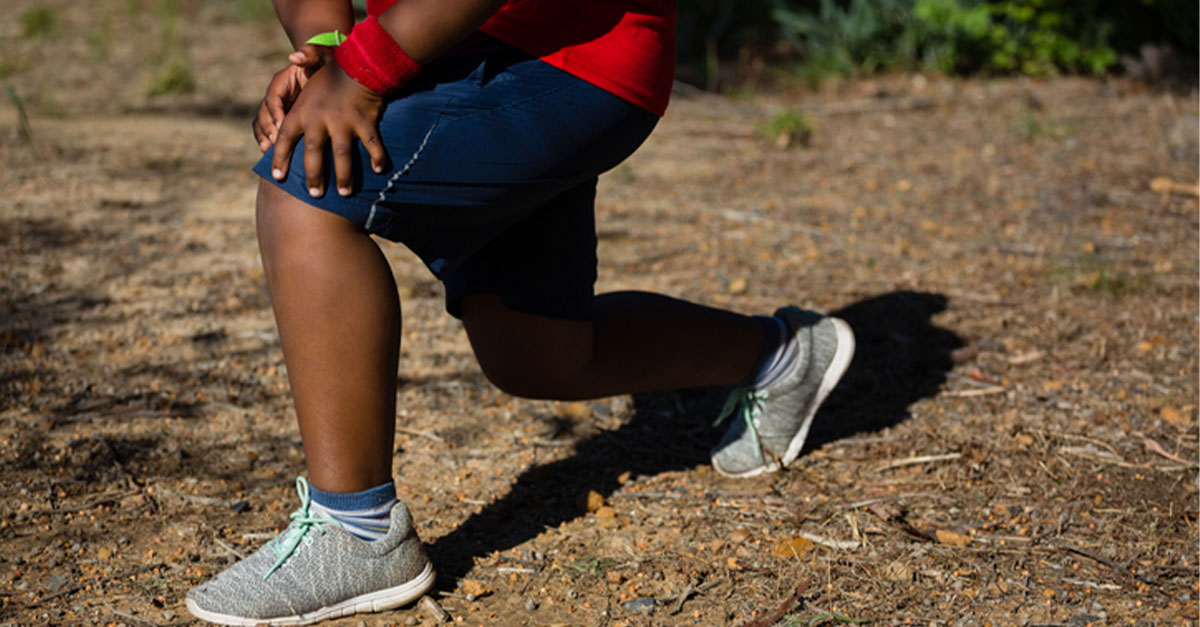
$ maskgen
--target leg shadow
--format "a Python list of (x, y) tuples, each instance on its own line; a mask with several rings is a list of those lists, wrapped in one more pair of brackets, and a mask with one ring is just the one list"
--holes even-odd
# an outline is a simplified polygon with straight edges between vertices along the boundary
[[(705, 388), (635, 395), (632, 418), (616, 430), (606, 430), (577, 442), (574, 456), (530, 468), (518, 476), (509, 492), (428, 547), (445, 589), (449, 589), (474, 566), (474, 558), (516, 547), (545, 531), (587, 513), (584, 503), (589, 490), (608, 497), (619, 487), (620, 474), (653, 475), (709, 463), (708, 450), (720, 438), (720, 430), (711, 426), (729, 389)], [(920, 398), (935, 395), (951, 366), (950, 351), (964, 344), (954, 332), (934, 326), (930, 318), (947, 307), (947, 299), (941, 295), (915, 292), (893, 292), (850, 305), (833, 313), (847, 321), (855, 331), (858, 349), (845, 378), (817, 415), (807, 449), (858, 433), (876, 431), (896, 424), (908, 417), (908, 407)]]

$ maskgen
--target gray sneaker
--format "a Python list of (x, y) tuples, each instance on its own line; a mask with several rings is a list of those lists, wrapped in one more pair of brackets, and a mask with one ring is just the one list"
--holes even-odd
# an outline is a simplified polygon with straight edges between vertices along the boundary
[(836, 386), (848, 367), (854, 352), (854, 336), (849, 326), (842, 320), (793, 307), (784, 307), (775, 312), (775, 316), (783, 320), (799, 345), (797, 356), (790, 370), (765, 388), (738, 387), (732, 392), (717, 420), (717, 424), (736, 413), (736, 418), (720, 442), (711, 452), (712, 465), (720, 474), (731, 477), (749, 477), (778, 470), (789, 465), (800, 453), (817, 410)]
[(199, 619), (226, 625), (302, 625), (363, 612), (377, 612), (401, 606), (417, 599), (433, 585), (435, 577), (433, 569), (413, 528), (411, 515), (401, 502), (392, 509), (390, 530), (384, 538), (373, 542), (364, 541), (345, 531), (332, 519), (315, 517), (309, 510), (308, 483), (301, 477), (296, 480), (301, 504), (288, 528), (257, 551), (189, 593), (186, 600), (188, 610)]

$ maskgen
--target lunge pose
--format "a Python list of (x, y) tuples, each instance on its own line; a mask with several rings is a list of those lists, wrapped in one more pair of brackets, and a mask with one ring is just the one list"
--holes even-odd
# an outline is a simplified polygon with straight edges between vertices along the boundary
[(299, 624), (407, 604), (432, 586), (435, 574), (391, 479), (401, 314), (392, 273), (372, 234), (407, 244), (445, 285), (447, 311), (462, 320), (483, 373), (499, 388), (518, 396), (565, 400), (709, 385), (737, 385), (724, 412), (730, 428), (711, 453), (714, 466), (723, 475), (744, 477), (785, 468), (799, 454), (815, 412), (848, 367), (855, 342), (847, 324), (788, 306), (769, 316), (752, 317), (639, 291), (595, 295), (596, 245), (593, 205), (598, 175), (620, 163), (644, 141), (667, 106), (673, 76), (675, 0), (372, 0), (366, 20), (355, 25), (350, 0), (275, 0), (276, 13), (297, 50), (270, 83), (253, 128), (264, 155), (254, 170), (262, 176), (257, 201), (258, 239), (304, 445), (309, 479), (298, 479), (301, 506), (280, 536), (188, 595), (187, 606), (198, 617), (221, 624)]

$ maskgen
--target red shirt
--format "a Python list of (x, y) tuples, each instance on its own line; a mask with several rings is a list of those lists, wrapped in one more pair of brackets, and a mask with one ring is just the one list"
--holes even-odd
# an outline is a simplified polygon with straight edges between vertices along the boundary
[[(665, 112), (673, 82), (675, 46), (674, 33), (677, 10), (676, 0), (510, 0), (481, 27), (480, 31), (516, 47), (564, 71), (660, 116)], [(368, 14), (379, 15), (397, 0), (368, 0)]]

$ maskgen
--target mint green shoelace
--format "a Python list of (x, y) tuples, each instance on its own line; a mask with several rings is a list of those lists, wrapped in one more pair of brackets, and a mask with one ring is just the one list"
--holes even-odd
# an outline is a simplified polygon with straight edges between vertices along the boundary
[(718, 416), (714, 422), (714, 426), (719, 425), (732, 415), (736, 413), (744, 420), (750, 433), (754, 439), (756, 456), (761, 461), (765, 460), (756, 424), (757, 419), (763, 411), (764, 403), (768, 396), (767, 390), (759, 390), (749, 387), (738, 387), (731, 392)]
[[(287, 528), (267, 545), (273, 551), (277, 558), (274, 564), (263, 577), (264, 581), (283, 564), (295, 551), (301, 541), (305, 541), (310, 531), (315, 528), (323, 532), (323, 526), (327, 524), (342, 525), (332, 518), (318, 517), (311, 514), (309, 510), (311, 501), (309, 485), (305, 477), (298, 477), (296, 483), (301, 503), (300, 508), (290, 515), (292, 521)], [(306, 541), (311, 543), (311, 538)]]

